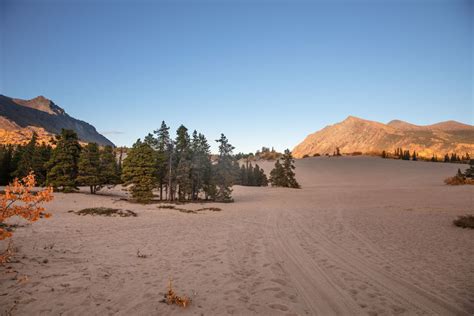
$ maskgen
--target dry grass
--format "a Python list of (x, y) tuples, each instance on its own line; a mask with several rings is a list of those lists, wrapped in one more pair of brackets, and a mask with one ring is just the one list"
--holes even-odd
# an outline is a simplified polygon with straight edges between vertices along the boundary
[(167, 294), (165, 294), (165, 302), (170, 305), (175, 304), (184, 308), (191, 304), (191, 299), (186, 296), (182, 296), (182, 297), (176, 295), (172, 288), (172, 283), (171, 278), (169, 281)]
[(96, 215), (109, 217), (113, 217), (117, 216), (122, 217), (137, 217), (137, 214), (135, 212), (128, 210), (112, 209), (114, 208), (97, 207), (99, 208), (87, 208), (79, 211), (73, 212), (75, 211), (69, 211), (82, 216), (86, 215), (90, 215), (94, 216)]
[(463, 185), (467, 184), (470, 185), (474, 185), (474, 179), (467, 178), (456, 176), (447, 178), (444, 180), (445, 184), (452, 185)]
[(463, 216), (460, 216), (455, 220), (453, 222), (454, 225), (460, 227), (465, 228), (469, 228), (474, 229), (474, 215), (467, 215)]

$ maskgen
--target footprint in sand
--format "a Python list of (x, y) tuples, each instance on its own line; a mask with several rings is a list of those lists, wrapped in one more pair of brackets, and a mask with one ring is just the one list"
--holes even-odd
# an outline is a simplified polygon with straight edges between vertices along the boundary
[(271, 281), (279, 284), (284, 286), (287, 285), (287, 282), (281, 279), (271, 279)]
[(284, 305), (280, 304), (270, 304), (269, 306), (270, 308), (282, 311), (288, 311), (288, 307)]

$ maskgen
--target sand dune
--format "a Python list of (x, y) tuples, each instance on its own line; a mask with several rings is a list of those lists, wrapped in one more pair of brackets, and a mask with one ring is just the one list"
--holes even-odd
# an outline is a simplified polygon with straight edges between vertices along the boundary
[[(443, 184), (443, 179), (454, 174), (460, 165), (390, 160), (363, 157), (333, 158), (320, 157), (297, 160), (297, 177), (304, 189), (234, 187), (234, 204), (213, 204), (224, 211), (187, 214), (151, 205), (135, 205), (119, 199), (126, 194), (118, 188), (104, 191), (104, 195), (92, 196), (85, 194), (58, 194), (49, 208), (54, 217), (17, 230), (13, 240), (19, 249), (18, 256), (19, 262), (11, 264), (20, 274), (29, 276), (25, 283), (14, 279), (15, 275), (2, 273), (0, 280), (0, 304), (2, 311), (14, 307), (13, 314), (22, 315), (131, 315), (250, 315), (468, 315), (474, 313), (474, 231), (454, 227), (451, 222), (456, 216), (474, 212), (474, 186), (451, 187)], [(80, 216), (67, 212), (93, 206), (104, 206), (133, 210), (139, 214), (134, 218), (115, 218)], [(193, 304), (186, 310), (160, 303), (169, 277), (173, 278), (176, 292), (193, 296)], [(192, 210), (203, 206), (198, 204), (184, 206)], [(135, 256), (138, 250), (149, 257), (141, 258)], [(272, 163), (264, 163), (263, 168), (269, 170)]]

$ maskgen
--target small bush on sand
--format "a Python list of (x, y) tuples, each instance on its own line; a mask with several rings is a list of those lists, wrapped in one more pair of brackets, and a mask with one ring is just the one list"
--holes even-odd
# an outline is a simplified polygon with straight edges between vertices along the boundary
[(182, 297), (176, 295), (172, 288), (172, 283), (171, 278), (169, 281), (167, 294), (166, 292), (165, 297), (164, 303), (165, 302), (169, 305), (175, 304), (184, 308), (191, 304), (191, 299), (186, 296), (182, 296)]
[(474, 215), (467, 215), (463, 216), (460, 216), (455, 220), (453, 222), (454, 225), (460, 227), (465, 228), (469, 228), (474, 229)]
[[(36, 183), (34, 174), (32, 172), (21, 180), (15, 179), (12, 184), (6, 186), (3, 194), (0, 194), (0, 223), (4, 224), (7, 219), (14, 216), (18, 216), (23, 218), (28, 221), (33, 222), (43, 217), (48, 217), (51, 215), (43, 213), (45, 209), (40, 204), (53, 200), (53, 189), (49, 187), (43, 190), (36, 192), (32, 192)], [(0, 228), (0, 240), (8, 238), (12, 236), (12, 233), (2, 225)]]
[(111, 216), (128, 217), (137, 217), (137, 215), (135, 212), (128, 210), (112, 209), (114, 208), (97, 207), (99, 208), (88, 208), (78, 211), (74, 212), (75, 214), (80, 215), (90, 215), (95, 216), (95, 215), (111, 217)]
[[(53, 189), (49, 187), (43, 190), (36, 192), (32, 192), (36, 183), (34, 174), (30, 172), (30, 174), (22, 179), (23, 180), (14, 179), (13, 183), (6, 186), (4, 192), (0, 194), (0, 240), (3, 240), (12, 236), (13, 230), (13, 226), (5, 223), (6, 220), (15, 216), (21, 217), (28, 221), (33, 222), (41, 218), (50, 216), (51, 214), (43, 213), (45, 209), (40, 204), (53, 200)], [(8, 262), (13, 254), (13, 249), (10, 241), (6, 250), (3, 254), (0, 254), (0, 265)]]
[(466, 175), (462, 173), (460, 169), (458, 169), (456, 176), (445, 179), (444, 182), (449, 185), (459, 185), (470, 184), (474, 184), (474, 179), (472, 178), (466, 177)]

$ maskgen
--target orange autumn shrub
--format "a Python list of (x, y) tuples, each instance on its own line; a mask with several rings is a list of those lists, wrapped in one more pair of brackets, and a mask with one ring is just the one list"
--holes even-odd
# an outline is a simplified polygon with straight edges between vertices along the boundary
[[(4, 193), (0, 193), (0, 224), (4, 223), (9, 218), (15, 216), (21, 217), (31, 222), (37, 221), (40, 217), (50, 217), (50, 214), (44, 213), (45, 209), (40, 204), (51, 201), (53, 198), (53, 187), (48, 187), (35, 193), (33, 190), (36, 183), (34, 173), (31, 172), (29, 175), (20, 180), (16, 179), (12, 183), (5, 187)], [(12, 236), (12, 233), (5, 229), (5, 225), (0, 225), (0, 240), (3, 240)]]

